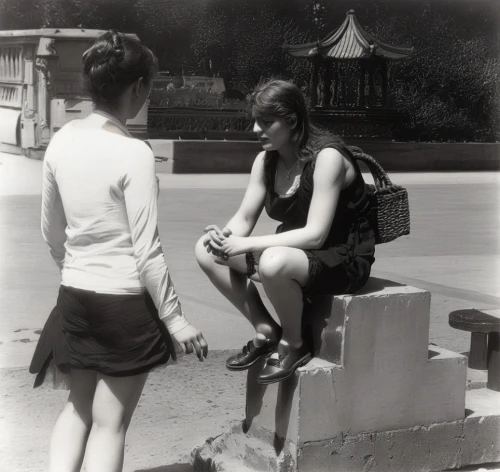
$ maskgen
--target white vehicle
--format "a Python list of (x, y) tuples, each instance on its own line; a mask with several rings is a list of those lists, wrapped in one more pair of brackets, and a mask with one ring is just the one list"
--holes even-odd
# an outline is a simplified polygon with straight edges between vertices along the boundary
[[(100, 30), (72, 29), (50, 29), (0, 31), (0, 151), (21, 154), (35, 158), (41, 159), (52, 136), (67, 122), (77, 118), (83, 118), (92, 112), (91, 98), (82, 90), (81, 67), (82, 55), (104, 31)], [(143, 139), (147, 139), (147, 102), (134, 119), (127, 122), (127, 127), (134, 136)], [(137, 39), (137, 35), (126, 35)]]

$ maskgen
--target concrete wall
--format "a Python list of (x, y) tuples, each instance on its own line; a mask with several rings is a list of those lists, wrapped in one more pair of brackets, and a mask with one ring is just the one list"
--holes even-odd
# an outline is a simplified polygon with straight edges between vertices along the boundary
[[(361, 139), (349, 140), (348, 144), (356, 145), (377, 159), (387, 171), (496, 171), (500, 170), (500, 144), (470, 143), (407, 143)], [(157, 164), (157, 171), (171, 173), (249, 173), (256, 154), (262, 150), (259, 141), (219, 141), (197, 140), (161, 140), (149, 139), (157, 158), (168, 158), (168, 161)]]
[(310, 321), (320, 328), (322, 333), (315, 345), (315, 358), (304, 367), (299, 369), (299, 374), (288, 381), (263, 387), (255, 382), (262, 366), (256, 365), (250, 369), (247, 384), (247, 421), (251, 426), (275, 432), (279, 436), (299, 445), (309, 441), (327, 440), (341, 435), (394, 430), (464, 419), (467, 358), (435, 346), (429, 347), (430, 292), (372, 277), (365, 288), (356, 294), (331, 297), (333, 301), (327, 312), (314, 308), (316, 318)]

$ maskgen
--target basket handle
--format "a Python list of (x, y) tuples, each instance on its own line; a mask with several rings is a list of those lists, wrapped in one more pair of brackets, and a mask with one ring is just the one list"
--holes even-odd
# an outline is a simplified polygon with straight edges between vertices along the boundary
[(371, 156), (365, 153), (359, 148), (354, 146), (350, 146), (349, 149), (353, 155), (355, 159), (359, 160), (365, 163), (370, 171), (373, 177), (376, 188), (379, 190), (385, 187), (393, 185), (390, 178), (380, 164)]

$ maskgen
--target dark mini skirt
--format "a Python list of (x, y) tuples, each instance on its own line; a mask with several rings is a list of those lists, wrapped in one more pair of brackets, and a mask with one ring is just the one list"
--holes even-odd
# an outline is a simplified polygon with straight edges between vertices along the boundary
[(308, 267), (309, 279), (303, 290), (305, 296), (311, 296), (317, 294), (332, 295), (349, 294), (354, 293), (362, 288), (369, 279), (372, 265), (374, 261), (375, 243), (374, 234), (372, 228), (365, 228), (361, 231), (357, 228), (348, 235), (347, 244), (340, 244), (322, 249), (304, 251), (308, 259)]
[(68, 373), (72, 368), (91, 370), (110, 376), (131, 376), (145, 373), (158, 366), (167, 363), (171, 355), (175, 360), (175, 351), (171, 337), (159, 316), (153, 301), (147, 292), (131, 295), (104, 294), (61, 285), (56, 306), (52, 311), (43, 329), (30, 366), (30, 373), (37, 374), (34, 387), (42, 384), (47, 370), (52, 360), (61, 372)]

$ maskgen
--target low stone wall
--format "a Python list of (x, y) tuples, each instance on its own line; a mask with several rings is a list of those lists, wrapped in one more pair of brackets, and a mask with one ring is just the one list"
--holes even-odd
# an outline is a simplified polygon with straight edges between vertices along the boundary
[(149, 141), (157, 158), (169, 159), (165, 162), (157, 163), (157, 172), (176, 173), (249, 173), (256, 155), (263, 149), (258, 141), (219, 141), (197, 140), (157, 140), (153, 139)]
[(500, 171), (500, 143), (436, 143), (398, 142), (363, 139), (348, 140), (348, 144), (359, 146), (367, 153), (376, 158), (386, 170), (398, 171)]
[[(500, 171), (500, 143), (409, 143), (362, 139), (348, 140), (348, 144), (359, 146), (367, 153), (376, 158), (387, 171)], [(171, 173), (249, 173), (256, 154), (262, 150), (259, 141), (219, 141), (197, 140), (161, 140), (151, 139), (149, 141), (157, 157), (169, 160), (157, 164), (157, 171)]]

